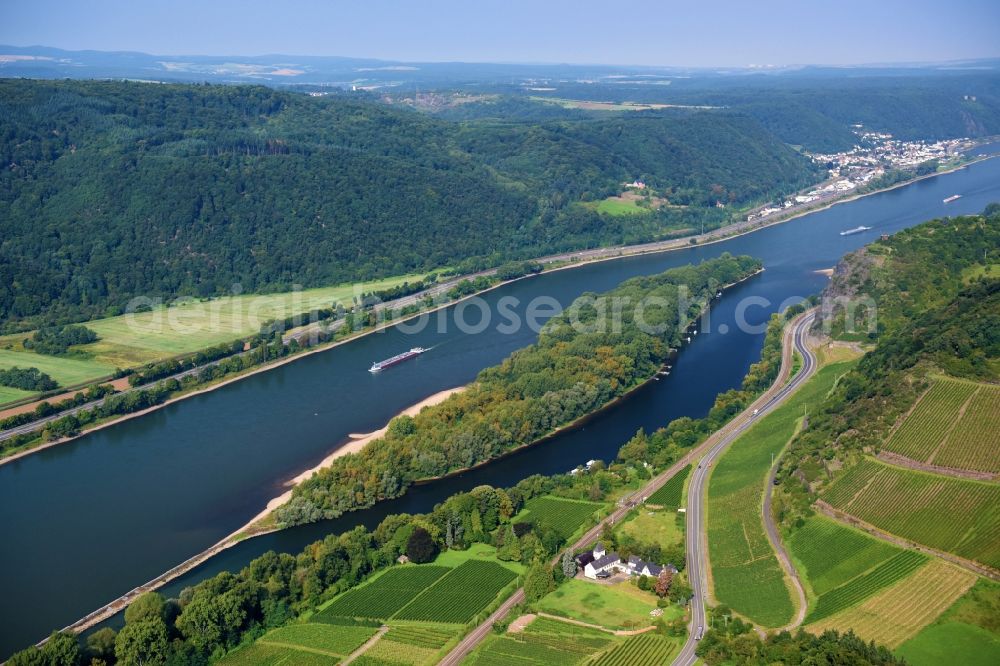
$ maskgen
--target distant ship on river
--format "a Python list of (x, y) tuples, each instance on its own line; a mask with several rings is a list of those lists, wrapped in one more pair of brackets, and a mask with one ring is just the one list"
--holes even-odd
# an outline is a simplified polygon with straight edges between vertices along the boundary
[(961, 195), (956, 194), (943, 199), (943, 203), (947, 204), (952, 202), (962, 197), (961, 196)]
[(377, 373), (384, 369), (418, 356), (428, 350), (421, 347), (414, 347), (407, 351), (396, 355), (388, 359), (378, 362), (373, 363), (368, 372)]
[(858, 226), (858, 227), (840, 232), (840, 236), (846, 236), (864, 232), (871, 229), (873, 227), (863, 226)]

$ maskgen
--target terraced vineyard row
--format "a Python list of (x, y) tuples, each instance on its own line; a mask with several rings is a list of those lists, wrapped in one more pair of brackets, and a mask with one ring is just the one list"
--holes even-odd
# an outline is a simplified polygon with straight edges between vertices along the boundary
[(682, 502), (683, 488), (686, 480), (691, 472), (692, 466), (688, 465), (647, 498), (648, 504), (661, 505), (667, 508), (676, 509), (682, 506)]
[(534, 523), (540, 525), (545, 524), (551, 527), (564, 538), (568, 538), (583, 524), (593, 516), (596, 511), (603, 506), (597, 503), (572, 500), (549, 496), (541, 496), (530, 500), (526, 503), (524, 513), (518, 517), (520, 521)]
[(820, 596), (815, 605), (806, 617), (806, 623), (812, 623), (852, 606), (904, 578), (927, 562), (927, 557), (914, 551), (904, 550), (871, 570)]
[(471, 560), (453, 569), (403, 608), (395, 617), (406, 620), (417, 620), (448, 623), (466, 623), (493, 600), (501, 590), (516, 578), (516, 573), (496, 563)]
[(803, 526), (795, 531), (787, 541), (788, 546), (799, 565), (799, 573), (818, 597), (882, 563), (902, 551), (902, 549), (874, 538), (858, 530), (842, 525), (822, 516), (817, 515), (808, 519)]
[(975, 471), (996, 473), (1000, 472), (1000, 386), (982, 385), (968, 404), (963, 415), (944, 443), (930, 462), (942, 466)]
[(935, 451), (951, 429), (961, 407), (977, 389), (976, 385), (968, 382), (937, 379), (885, 444), (885, 449), (924, 463)]
[(650, 632), (631, 637), (593, 662), (591, 666), (658, 666), (667, 663), (668, 658), (675, 649), (675, 645), (664, 637), (654, 632)]
[(339, 597), (331, 604), (313, 617), (317, 621), (325, 621), (329, 618), (339, 616), (346, 617), (389, 618), (451, 570), (446, 567), (430, 565), (392, 568), (371, 582), (351, 590)]
[(582, 663), (595, 654), (605, 649), (617, 640), (610, 634), (546, 618), (537, 618), (523, 632), (496, 637), (484, 646), (473, 663), (478, 666), (541, 665), (573, 666)]
[(873, 460), (866, 459), (846, 472), (824, 495), (823, 499), (835, 508), (855, 516), (881, 529), (918, 543), (955, 554), (1000, 569), (1000, 510), (1000, 485), (929, 474), (882, 464)]
[(911, 574), (860, 604), (832, 615), (806, 628), (817, 634), (829, 629), (845, 632), (851, 629), (867, 642), (873, 640), (892, 648), (896, 648), (935, 620), (975, 583), (976, 575), (935, 558)]

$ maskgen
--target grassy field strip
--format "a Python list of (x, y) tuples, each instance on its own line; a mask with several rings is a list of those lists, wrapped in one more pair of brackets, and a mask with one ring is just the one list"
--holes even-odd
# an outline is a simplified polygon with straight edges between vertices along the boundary
[(118, 367), (129, 367), (193, 352), (256, 333), (262, 323), (270, 319), (283, 318), (338, 303), (350, 305), (356, 295), (397, 286), (407, 281), (419, 280), (422, 275), (407, 275), (354, 285), (344, 285), (263, 295), (227, 296), (205, 301), (188, 301), (166, 308), (85, 322), (86, 326), (96, 332), (100, 339), (91, 344), (74, 347), (90, 357), (81, 359), (40, 355), (20, 348), (21, 341), (33, 332), (13, 334), (0, 337), (0, 347), (12, 346), (12, 349), (0, 349), (0, 368), (19, 367), (37, 367), (63, 385), (74, 385), (111, 374)]
[(4, 386), (0, 386), (0, 405), (20, 400), (37, 394), (33, 392)]
[(15, 366), (23, 368), (34, 367), (49, 375), (62, 386), (71, 386), (114, 374), (116, 366), (112, 363), (108, 363), (95, 359), (84, 359), (61, 356), (52, 356), (26, 351), (17, 351), (6, 349), (0, 349), (0, 369), (8, 369)]
[(884, 531), (923, 545), (1000, 569), (1000, 513), (995, 508), (1000, 505), (1000, 485), (914, 471), (883, 464), (871, 459), (867, 459), (850, 469), (825, 492), (822, 498), (834, 508), (856, 517)]
[(790, 585), (766, 534), (761, 515), (764, 487), (773, 456), (778, 454), (793, 435), (805, 407), (817, 404), (830, 390), (838, 377), (850, 367), (851, 363), (837, 363), (821, 369), (782, 405), (763, 418), (737, 440), (721, 457), (709, 479), (706, 525), (709, 556), (715, 597), (755, 623), (768, 627), (780, 627), (791, 621), (795, 611)]
[(937, 559), (932, 559), (912, 573), (861, 603), (806, 626), (807, 630), (817, 634), (832, 628), (841, 632), (851, 629), (866, 641), (872, 640), (896, 648), (931, 623), (976, 583), (977, 575)]

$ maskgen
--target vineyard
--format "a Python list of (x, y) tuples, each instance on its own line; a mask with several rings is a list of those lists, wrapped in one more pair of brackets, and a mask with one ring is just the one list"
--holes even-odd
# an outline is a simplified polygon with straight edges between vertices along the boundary
[(817, 633), (832, 629), (842, 632), (852, 629), (864, 640), (878, 642), (894, 649), (913, 636), (943, 613), (976, 582), (976, 575), (934, 558), (928, 564), (863, 602), (808, 626), (809, 631)]
[(328, 618), (343, 617), (364, 617), (385, 619), (392, 616), (421, 593), (450, 571), (447, 567), (431, 565), (422, 565), (391, 568), (371, 582), (353, 589), (338, 597), (329, 605), (314, 616), (314, 621), (325, 622)]
[(764, 529), (762, 510), (763, 494), (773, 455), (777, 456), (795, 432), (800, 417), (806, 406), (818, 404), (849, 365), (839, 363), (824, 367), (785, 403), (761, 419), (731, 445), (718, 462), (709, 479), (706, 522), (712, 580), (716, 598), (752, 621), (767, 627), (781, 627), (793, 618), (794, 606), (785, 576)]
[(513, 571), (493, 562), (469, 560), (440, 578), (394, 616), (399, 619), (452, 623), (466, 623), (494, 600), (499, 592), (517, 577)]
[(1000, 505), (1000, 485), (911, 471), (866, 459), (847, 471), (824, 494), (823, 499), (835, 508), (855, 516), (881, 529), (918, 543), (980, 562), (995, 568), (1000, 568), (1000, 513), (995, 508)]
[(471, 662), (477, 666), (500, 666), (515, 665), (532, 666), (537, 665), (572, 666), (583, 663), (593, 655), (606, 649), (618, 640), (613, 635), (595, 630), (541, 617), (533, 621), (523, 632), (494, 637), (482, 647)]
[(448, 628), (422, 625), (393, 624), (388, 631), (370, 648), (362, 655), (372, 663), (391, 664), (397, 666), (430, 666), (439, 660), (441, 650), (456, 634), (454, 627)]
[(862, 532), (818, 515), (810, 518), (786, 540), (792, 556), (796, 559), (801, 577), (808, 583), (815, 595), (822, 595), (884, 562), (901, 551), (898, 547), (872, 537)]
[(855, 605), (879, 591), (905, 578), (926, 563), (927, 557), (914, 551), (904, 550), (865, 573), (819, 596), (818, 600), (807, 616), (806, 623), (813, 623)]
[(930, 462), (940, 466), (984, 472), (1000, 473), (1000, 386), (982, 385), (971, 399), (957, 425)]
[(912, 411), (885, 443), (886, 450), (923, 463), (982, 472), (1000, 472), (1000, 396), (1000, 387), (938, 377), (927, 392), (917, 402)]
[(351, 626), (336, 626), (325, 624), (305, 623), (307, 624), (292, 624), (272, 630), (259, 639), (260, 643), (290, 647), (299, 647), (314, 651), (346, 656), (362, 645), (378, 631), (374, 628)]
[(676, 509), (682, 506), (682, 502), (683, 490), (686, 480), (690, 473), (692, 466), (688, 465), (673, 477), (646, 499), (647, 503), (655, 505), (661, 505), (668, 508)]
[(593, 662), (593, 666), (656, 666), (667, 663), (668, 658), (675, 649), (675, 644), (657, 633), (646, 633), (631, 637)]
[(321, 654), (279, 646), (263, 644), (258, 642), (234, 651), (215, 663), (221, 666), (289, 666), (331, 666), (340, 662), (340, 657)]
[(565, 539), (572, 535), (582, 525), (591, 518), (598, 509), (602, 508), (601, 504), (548, 496), (542, 496), (529, 500), (526, 504), (524, 510), (518, 517), (518, 522), (529, 522), (539, 525), (547, 525), (553, 529)]

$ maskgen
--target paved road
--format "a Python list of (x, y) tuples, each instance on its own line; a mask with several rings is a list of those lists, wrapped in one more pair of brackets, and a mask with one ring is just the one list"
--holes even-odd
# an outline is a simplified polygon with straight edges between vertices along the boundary
[[(674, 666), (691, 666), (697, 659), (695, 651), (706, 624), (705, 604), (707, 597), (706, 565), (707, 557), (704, 528), (704, 514), (705, 488), (709, 467), (724, 450), (753, 424), (756, 419), (777, 407), (815, 372), (816, 366), (815, 356), (808, 350), (806, 343), (809, 328), (815, 317), (815, 312), (811, 311), (796, 318), (787, 331), (783, 343), (782, 370), (771, 389), (739, 416), (732, 420), (713, 444), (692, 474), (689, 483), (687, 513), (687, 568), (689, 581), (693, 591), (688, 641), (673, 662)], [(802, 356), (803, 362), (801, 369), (790, 381), (786, 382), (792, 366), (792, 347)]]
[[(800, 384), (804, 376), (813, 372), (804, 362), (803, 369), (791, 383), (786, 384), (792, 365), (792, 341), (797, 334), (803, 337), (814, 317), (814, 312), (799, 316), (789, 328), (784, 340), (781, 372), (772, 386), (742, 413), (676, 462), (666, 470), (655, 477), (643, 488), (621, 499), (613, 512), (589, 530), (576, 542), (566, 548), (574, 552), (587, 548), (598, 539), (605, 525), (616, 523), (626, 516), (632, 508), (643, 501), (686, 467), (707, 452), (716, 449), (720, 442), (730, 442), (745, 429), (753, 410), (759, 409), (761, 413), (772, 408)], [(501, 619), (511, 608), (524, 600), (523, 587), (456, 646), (439, 664), (451, 666), (459, 664), (489, 633), (494, 623)], [(554, 566), (562, 556), (558, 555), (549, 563)], [(688, 559), (688, 571), (692, 570), (690, 553)], [(689, 506), (687, 514), (690, 522), (691, 510)], [(800, 346), (796, 337), (796, 347)], [(801, 347), (806, 348), (803, 340)]]
[[(772, 498), (776, 474), (780, 465), (780, 455), (772, 466), (767, 477), (764, 500), (762, 507), (762, 516), (767, 535), (772, 547), (777, 554), (782, 567), (792, 583), (798, 598), (798, 607), (797, 612), (791, 623), (781, 629), (791, 631), (799, 627), (804, 621), (808, 607), (807, 597), (796, 569), (780, 537), (772, 512)], [(816, 365), (814, 356), (810, 361), (811, 365)], [(812, 355), (811, 350), (805, 350), (807, 354)]]

